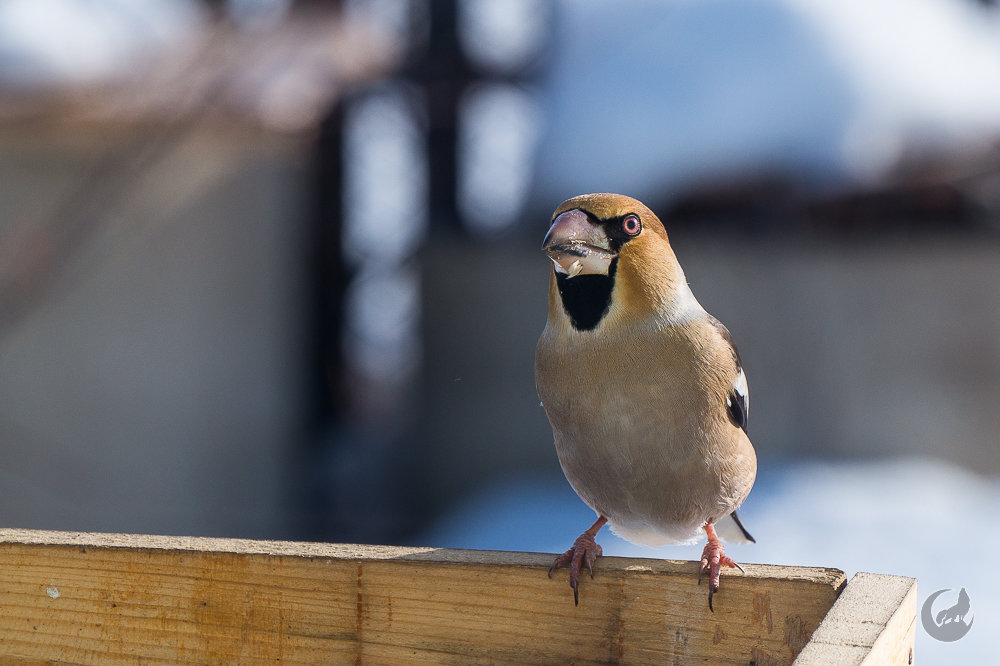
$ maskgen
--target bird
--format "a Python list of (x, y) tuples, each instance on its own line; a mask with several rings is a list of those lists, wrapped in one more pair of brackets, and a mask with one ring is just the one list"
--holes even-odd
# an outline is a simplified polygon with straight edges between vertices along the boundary
[(707, 539), (698, 568), (698, 583), (708, 575), (708, 606), (712, 612), (722, 566), (743, 569), (726, 554), (720, 538), (732, 543), (755, 542), (736, 512), (748, 495), (756, 478), (757, 458), (746, 430), (750, 396), (741, 358), (729, 330), (702, 307), (690, 288), (659, 217), (639, 200), (621, 194), (597, 193), (572, 197), (556, 207), (541, 248), (551, 261), (547, 320), (536, 347), (534, 371), (537, 392), (549, 421), (560, 466), (575, 492), (597, 515), (597, 521), (551, 564), (549, 572), (567, 565), (575, 603), (579, 605), (579, 575), (584, 565), (593, 579), (595, 561), (603, 552), (594, 538), (604, 525), (630, 542), (652, 546), (695, 543), (704, 535)]

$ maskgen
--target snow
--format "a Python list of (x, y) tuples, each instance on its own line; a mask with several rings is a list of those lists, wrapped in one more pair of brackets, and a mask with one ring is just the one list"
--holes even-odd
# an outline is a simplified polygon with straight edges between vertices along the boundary
[[(932, 640), (918, 624), (915, 655), (919, 663), (990, 663), (994, 652), (990, 638), (1000, 630), (1000, 576), (995, 575), (992, 554), (1000, 549), (1000, 479), (983, 477), (943, 461), (923, 459), (899, 459), (875, 461), (829, 462), (801, 461), (763, 464), (755, 487), (739, 515), (758, 543), (728, 546), (726, 551), (738, 562), (836, 567), (850, 576), (859, 571), (913, 576), (919, 580), (919, 605), (934, 591), (950, 587), (949, 600), (962, 586), (970, 593), (974, 625), (967, 636), (953, 644)], [(429, 546), (561, 553), (595, 518), (563, 479), (528, 477), (509, 480), (487, 488), (447, 515), (416, 541)], [(700, 545), (653, 549), (631, 544), (604, 530), (598, 537), (606, 555), (694, 559), (700, 555)]]
[(137, 60), (190, 36), (203, 19), (203, 13), (193, 0), (4, 0), (0, 5), (0, 84), (29, 89), (88, 83), (115, 77), (134, 70)]
[(957, 0), (697, 0), (600, 2), (596, 0), (565, 0), (560, 3), (551, 61), (541, 88), (548, 121), (539, 149), (536, 197), (553, 201), (587, 191), (619, 191), (649, 200), (699, 184), (757, 171), (783, 173), (808, 186), (824, 187), (876, 183), (908, 156), (978, 150), (1000, 134), (1000, 19), (995, 11)]

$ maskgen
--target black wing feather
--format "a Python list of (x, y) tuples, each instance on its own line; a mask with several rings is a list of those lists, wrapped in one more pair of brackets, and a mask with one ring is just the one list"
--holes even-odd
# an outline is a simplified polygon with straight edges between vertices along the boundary
[[(748, 419), (748, 395), (738, 390), (735, 385), (729, 393), (726, 400), (727, 411), (732, 422), (746, 432)], [(713, 316), (709, 315), (709, 320), (716, 328), (725, 342), (729, 345), (733, 355), (737, 371), (737, 377), (744, 373), (739, 352), (734, 340), (728, 328)]]
[(745, 538), (752, 543), (756, 543), (754, 538), (746, 529), (743, 525), (737, 514), (735, 510), (730, 514), (738, 527), (742, 532)]

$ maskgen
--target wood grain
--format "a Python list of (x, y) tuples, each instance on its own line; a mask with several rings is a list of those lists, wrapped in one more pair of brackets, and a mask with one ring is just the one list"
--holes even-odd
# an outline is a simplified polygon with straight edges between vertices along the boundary
[(545, 577), (552, 555), (545, 554), (193, 538), (0, 530), (0, 657), (5, 662), (47, 660), (78, 664), (115, 663), (552, 663), (790, 663), (807, 642), (845, 584), (842, 571), (747, 564), (746, 575), (726, 574), (712, 614), (707, 608), (706, 587), (697, 585), (697, 566), (694, 562), (606, 557), (599, 559), (595, 578), (582, 581), (580, 606), (574, 606), (564, 569)]

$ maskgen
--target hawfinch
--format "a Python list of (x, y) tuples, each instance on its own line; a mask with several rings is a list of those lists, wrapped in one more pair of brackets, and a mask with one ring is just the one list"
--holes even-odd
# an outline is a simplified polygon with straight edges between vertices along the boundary
[(602, 551), (594, 537), (606, 522), (615, 533), (635, 543), (657, 546), (669, 543), (694, 543), (703, 531), (707, 537), (698, 575), (709, 574), (709, 608), (719, 587), (720, 566), (739, 567), (725, 553), (719, 536), (731, 542), (753, 542), (735, 512), (749, 494), (756, 475), (756, 454), (747, 435), (748, 387), (739, 354), (728, 329), (702, 307), (691, 291), (658, 217), (640, 201), (618, 194), (586, 194), (566, 200), (555, 211), (542, 248), (554, 264), (549, 283), (548, 318), (536, 348), (535, 375), (538, 394), (550, 422), (560, 464), (573, 489), (599, 517), (548, 570), (568, 565), (575, 601), (579, 603), (578, 578), (584, 564), (593, 577), (593, 564)]

